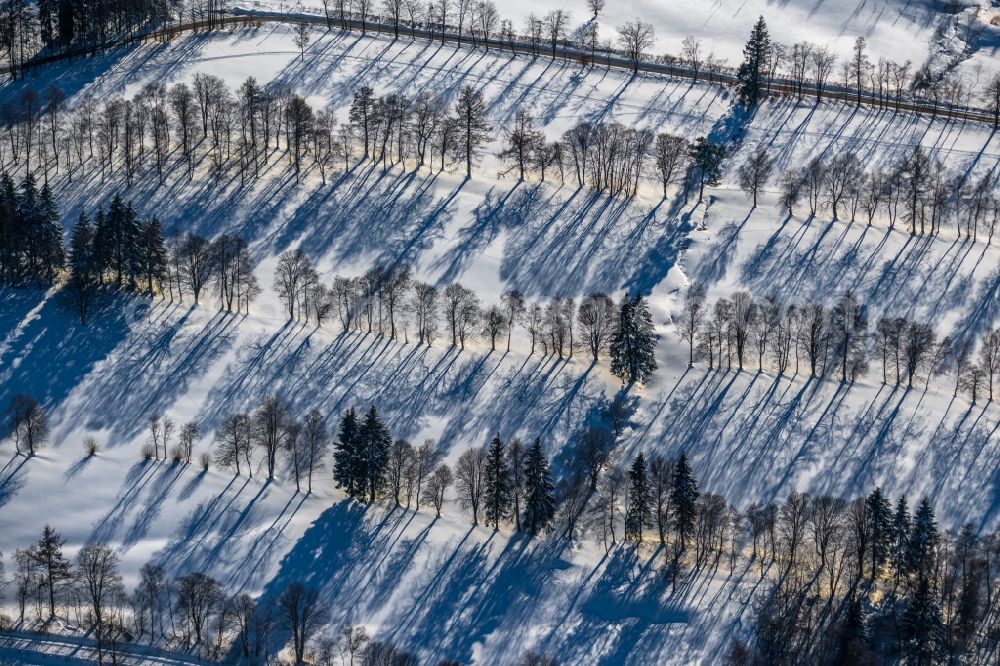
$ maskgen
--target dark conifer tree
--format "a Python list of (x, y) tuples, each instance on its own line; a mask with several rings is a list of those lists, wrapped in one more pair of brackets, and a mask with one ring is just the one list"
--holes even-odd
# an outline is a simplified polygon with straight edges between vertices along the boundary
[(702, 201), (705, 184), (715, 186), (719, 184), (722, 171), (722, 164), (725, 157), (725, 147), (702, 136), (697, 138), (691, 145), (689, 155), (691, 159), (691, 165), (698, 177), (699, 195), (698, 202)]
[(914, 515), (912, 529), (908, 543), (907, 552), (907, 560), (910, 571), (917, 576), (918, 581), (924, 581), (929, 575), (934, 566), (934, 552), (938, 539), (937, 527), (934, 512), (928, 498), (922, 498)]
[(901, 496), (897, 503), (892, 522), (892, 550), (891, 555), (894, 574), (897, 583), (907, 570), (907, 548), (911, 525), (911, 518), (905, 497)]
[(900, 623), (901, 635), (904, 641), (904, 651), (908, 658), (907, 663), (921, 666), (939, 663), (943, 650), (944, 640), (944, 626), (939, 604), (927, 578), (921, 578), (914, 588), (907, 601), (906, 608)]
[(162, 282), (167, 270), (168, 260), (168, 255), (161, 225), (158, 218), (154, 217), (142, 225), (142, 231), (141, 274), (145, 283), (145, 288), (151, 296), (154, 292), (154, 286), (159, 287)]
[(857, 664), (875, 663), (871, 658), (867, 635), (864, 615), (859, 597), (855, 596), (848, 601), (843, 621), (841, 624), (836, 656), (833, 662), (834, 666), (853, 666)]
[(96, 294), (97, 282), (94, 263), (94, 228), (85, 214), (82, 210), (71, 235), (69, 265), (70, 273), (69, 288), (80, 318), (81, 325), (86, 325), (90, 307)]
[(105, 282), (109, 277), (113, 267), (114, 245), (114, 235), (107, 215), (103, 208), (98, 208), (94, 218), (94, 253), (93, 258), (96, 276), (99, 285), (104, 286)]
[(555, 515), (555, 503), (554, 486), (551, 476), (549, 463), (542, 450), (540, 439), (536, 439), (525, 456), (525, 509), (523, 525), (525, 531), (532, 535), (536, 535), (548, 529)]
[(65, 250), (63, 244), (63, 231), (59, 219), (59, 211), (47, 182), (42, 188), (39, 194), (38, 239), (38, 246), (40, 250), (40, 261), (41, 273), (36, 277), (47, 282), (54, 280), (57, 272), (65, 267)]
[(376, 409), (373, 404), (360, 428), (360, 452), (358, 473), (364, 484), (361, 490), (362, 496), (367, 489), (369, 502), (374, 502), (384, 486), (392, 438), (388, 429), (378, 415)]
[(498, 433), (492, 440), (488, 449), (485, 464), (483, 501), (486, 520), (493, 523), (495, 529), (499, 529), (499, 522), (509, 515), (512, 503), (510, 474), (507, 463), (505, 447)]
[(625, 521), (625, 536), (626, 540), (641, 542), (643, 529), (652, 525), (652, 515), (646, 465), (644, 455), (640, 452), (636, 457), (629, 472), (629, 482)]
[(364, 485), (362, 480), (360, 464), (360, 435), (359, 426), (355, 409), (352, 407), (347, 409), (339, 425), (338, 436), (334, 448), (334, 478), (336, 487), (344, 489), (348, 496), (355, 498), (361, 498), (364, 494)]
[(655, 351), (656, 339), (650, 314), (644, 300), (638, 293), (634, 300), (626, 293), (620, 301), (616, 328), (612, 336), (610, 345), (611, 371), (625, 383), (644, 382), (656, 368)]
[(692, 471), (685, 454), (681, 453), (675, 466), (670, 496), (671, 516), (672, 527), (676, 538), (675, 547), (677, 552), (683, 552), (694, 531), (697, 507), (697, 501), (700, 494)]
[(23, 230), (18, 213), (15, 188), (13, 181), (5, 171), (0, 177), (0, 282), (11, 285), (15, 284), (21, 279), (21, 254), (23, 246)]
[(872, 544), (871, 549), (871, 580), (875, 580), (879, 570), (887, 561), (891, 551), (892, 539), (892, 510), (888, 499), (878, 486), (866, 499), (865, 504), (870, 519)]
[(762, 97), (770, 54), (772, 47), (767, 27), (761, 15), (753, 28), (749, 39), (743, 50), (744, 60), (737, 70), (737, 92), (741, 103), (748, 108), (756, 106)]

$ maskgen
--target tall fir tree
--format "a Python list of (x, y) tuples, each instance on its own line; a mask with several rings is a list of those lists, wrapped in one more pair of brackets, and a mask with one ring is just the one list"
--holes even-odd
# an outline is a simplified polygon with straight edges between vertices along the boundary
[(336, 486), (344, 489), (348, 496), (355, 498), (364, 497), (364, 487), (362, 479), (359, 475), (360, 469), (359, 461), (360, 457), (360, 435), (356, 410), (352, 407), (347, 409), (342, 418), (338, 430), (338, 436), (334, 448), (334, 469), (333, 473)]
[(913, 524), (907, 547), (907, 560), (910, 571), (917, 576), (918, 581), (924, 581), (929, 575), (934, 566), (934, 553), (938, 540), (938, 534), (936, 521), (933, 509), (928, 498), (924, 496), (919, 504), (913, 518)]
[(900, 496), (893, 516), (892, 527), (892, 551), (891, 556), (894, 575), (897, 583), (907, 572), (907, 547), (912, 521), (905, 496)]
[(485, 464), (483, 498), (484, 510), (487, 522), (492, 522), (495, 529), (499, 528), (500, 521), (506, 519), (510, 512), (512, 503), (510, 473), (508, 467), (505, 447), (498, 433), (492, 440), (488, 449)]
[(536, 438), (525, 457), (525, 508), (523, 524), (524, 530), (530, 534), (537, 535), (547, 530), (551, 524), (555, 514), (555, 503), (554, 486), (551, 475), (549, 463), (542, 449), (540, 439)]
[(154, 292), (154, 287), (159, 288), (166, 274), (168, 257), (161, 225), (158, 218), (154, 217), (142, 225), (142, 258), (141, 273), (145, 282), (145, 288), (151, 296)]
[(63, 231), (57, 204), (47, 182), (42, 188), (39, 194), (39, 246), (41, 255), (40, 260), (42, 271), (41, 278), (49, 282), (55, 279), (57, 272), (63, 269), (65, 265), (65, 250), (63, 244)]
[(670, 496), (671, 516), (671, 522), (675, 537), (675, 545), (677, 552), (683, 552), (694, 531), (697, 508), (697, 503), (700, 493), (695, 479), (685, 453), (681, 453), (675, 466)]
[(20, 256), (23, 244), (23, 228), (18, 213), (16, 190), (12, 179), (5, 170), (0, 176), (0, 279), (6, 284), (16, 284), (21, 278), (22, 267)]
[(638, 293), (634, 299), (626, 292), (619, 305), (617, 323), (610, 343), (611, 371), (625, 383), (643, 382), (656, 370), (655, 350), (656, 338), (650, 313), (644, 299)]
[(740, 102), (746, 107), (753, 107), (757, 105), (763, 95), (765, 83), (768, 73), (768, 65), (771, 54), (772, 46), (765, 20), (761, 15), (751, 31), (750, 37), (743, 50), (744, 60), (737, 70), (737, 91)]
[(906, 602), (906, 607), (900, 622), (901, 635), (904, 641), (904, 652), (908, 658), (907, 663), (922, 666), (940, 663), (944, 645), (944, 626), (940, 606), (927, 578), (921, 578), (914, 587)]
[(629, 471), (628, 494), (625, 519), (625, 538), (632, 541), (641, 542), (643, 529), (652, 525), (652, 515), (646, 465), (644, 455), (640, 452), (636, 457)]
[(392, 441), (391, 433), (379, 416), (373, 404), (360, 427), (361, 453), (359, 475), (363, 480), (364, 486), (362, 493), (367, 490), (369, 502), (375, 502), (385, 483), (387, 468)]
[(94, 298), (97, 286), (94, 263), (94, 229), (85, 212), (81, 211), (78, 220), (71, 233), (69, 265), (70, 274), (69, 285), (73, 299), (76, 304), (81, 325), (86, 325), (89, 311)]
[(871, 580), (875, 580), (881, 567), (887, 562), (891, 551), (892, 539), (892, 509), (887, 497), (880, 488), (876, 487), (870, 495), (865, 499), (865, 506), (869, 516), (872, 543), (871, 550)]

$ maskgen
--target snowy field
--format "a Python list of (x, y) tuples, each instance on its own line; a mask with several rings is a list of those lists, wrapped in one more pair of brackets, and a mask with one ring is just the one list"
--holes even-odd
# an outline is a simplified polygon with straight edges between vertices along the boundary
[[(754, 22), (762, 15), (767, 21), (772, 39), (786, 45), (805, 41), (830, 48), (842, 60), (850, 59), (856, 37), (865, 37), (873, 63), (883, 58), (900, 63), (910, 60), (914, 71), (927, 62), (934, 72), (955, 71), (971, 86), (986, 80), (998, 69), (995, 57), (1000, 46), (1000, 28), (991, 22), (1000, 12), (990, 0), (803, 0), (707, 0), (703, 2), (629, 0), (611, 3), (598, 17), (598, 39), (614, 44), (618, 27), (627, 21), (639, 20), (652, 25), (656, 33), (652, 53), (680, 56), (684, 39), (691, 36), (702, 41), (702, 56), (712, 54), (734, 67), (741, 61), (743, 46)], [(501, 16), (511, 20), (520, 32), (529, 15), (541, 16), (559, 8), (570, 12), (569, 34), (577, 34), (593, 16), (584, 0), (568, 4), (554, 0), (498, 3)], [(226, 0), (227, 6), (252, 11), (323, 14), (323, 0), (288, 2), (273, 0)], [(330, 1), (331, 13), (336, 4)]]
[[(395, 436), (440, 441), (450, 460), (493, 435), (540, 438), (553, 457), (620, 386), (605, 364), (530, 356), (522, 335), (511, 353), (492, 352), (480, 342), (459, 353), (440, 341), (428, 351), (407, 343), (287, 322), (270, 284), (278, 254), (298, 246), (325, 274), (356, 275), (376, 263), (410, 262), (421, 279), (443, 284), (459, 280), (490, 303), (513, 287), (535, 300), (638, 289), (651, 295), (661, 368), (638, 393), (639, 405), (624, 434), (621, 453), (688, 451), (702, 487), (743, 506), (800, 490), (854, 497), (881, 482), (891, 494), (949, 496), (937, 515), (945, 527), (969, 520), (988, 530), (1000, 523), (1000, 411), (953, 397), (948, 378), (910, 390), (882, 386), (877, 368), (856, 384), (687, 368), (687, 349), (674, 324), (688, 284), (700, 279), (714, 299), (739, 288), (792, 301), (813, 298), (829, 301), (849, 289), (878, 313), (932, 321), (940, 333), (977, 339), (997, 322), (1000, 251), (956, 238), (950, 227), (938, 237), (911, 237), (903, 227), (787, 217), (770, 192), (754, 211), (729, 174), (698, 208), (645, 190), (633, 200), (616, 199), (571, 186), (498, 179), (495, 159), (486, 157), (468, 182), (461, 173), (405, 172), (362, 163), (322, 184), (313, 172), (297, 184), (285, 160), (272, 159), (270, 172), (249, 190), (199, 174), (189, 183), (179, 165), (162, 188), (151, 173), (124, 192), (143, 214), (158, 214), (168, 232), (239, 233), (251, 243), (264, 293), (246, 317), (218, 314), (214, 307), (140, 302), (97, 315), (85, 329), (51, 293), (0, 290), (0, 405), (17, 393), (34, 394), (52, 413), (53, 443), (32, 459), (14, 457), (10, 441), (0, 448), (9, 461), (0, 473), (0, 548), (7, 554), (36, 540), (43, 521), (59, 529), (72, 549), (99, 539), (118, 547), (129, 585), (149, 559), (175, 573), (201, 569), (238, 591), (273, 592), (298, 579), (319, 587), (338, 621), (349, 620), (426, 657), (506, 664), (519, 657), (509, 646), (537, 647), (570, 663), (692, 663), (717, 663), (730, 638), (748, 631), (739, 614), (758, 579), (739, 571), (700, 582), (665, 600), (653, 549), (605, 551), (593, 536), (572, 547), (554, 540), (529, 541), (476, 527), (452, 504), (437, 521), (430, 511), (362, 510), (333, 492), (327, 474), (311, 497), (296, 493), (290, 481), (269, 482), (138, 457), (147, 418), (157, 413), (202, 425), (196, 454), (210, 449), (213, 431), (227, 414), (251, 408), (271, 392), (285, 395), (298, 415), (316, 407), (332, 420), (349, 405), (378, 405)], [(312, 43), (301, 60), (288, 28), (271, 26), (121, 50), (82, 62), (52, 66), (1, 91), (12, 98), (24, 87), (61, 86), (75, 104), (84, 96), (132, 95), (145, 83), (190, 80), (197, 71), (218, 74), (234, 87), (249, 75), (291, 86), (315, 106), (345, 111), (355, 87), (367, 82), (379, 93), (432, 91), (453, 98), (467, 82), (483, 89), (493, 125), (504, 126), (520, 108), (534, 112), (551, 140), (581, 119), (612, 121), (695, 137), (705, 133), (739, 146), (731, 165), (766, 144), (783, 170), (823, 154), (855, 149), (867, 165), (888, 164), (919, 142), (955, 173), (985, 173), (1000, 161), (1000, 141), (985, 127), (842, 106), (768, 101), (738, 134), (725, 90), (492, 52), (334, 33)], [(120, 172), (103, 182), (95, 171), (87, 179), (54, 180), (65, 224), (125, 188)], [(754, 0), (737, 13), (707, 4), (685, 14), (693, 32), (712, 16), (743, 39), (744, 26), (770, 5)], [(849, 41), (873, 5), (837, 14), (823, 5), (824, 22), (811, 28)], [(882, 9), (906, 17), (880, 23), (871, 43), (912, 31), (930, 19), (891, 1)], [(671, 22), (681, 3), (635, 6), (638, 16)], [(100, 455), (85, 458), (82, 441), (95, 435)]]

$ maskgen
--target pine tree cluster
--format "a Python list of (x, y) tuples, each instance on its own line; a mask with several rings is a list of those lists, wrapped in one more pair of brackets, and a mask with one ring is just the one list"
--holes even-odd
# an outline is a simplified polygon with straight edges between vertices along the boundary
[(48, 183), (38, 190), (34, 177), (28, 174), (19, 188), (15, 186), (9, 175), (5, 173), (0, 176), (0, 284), (10, 286), (21, 286), (32, 283), (41, 286), (52, 284), (64, 267), (65, 256), (58, 210)]

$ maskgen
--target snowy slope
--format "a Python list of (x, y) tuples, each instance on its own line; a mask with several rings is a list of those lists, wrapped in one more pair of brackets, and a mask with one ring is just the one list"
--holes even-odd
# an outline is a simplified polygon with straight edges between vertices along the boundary
[[(55, 296), (28, 291), (0, 291), (0, 405), (19, 392), (34, 394), (52, 412), (54, 443), (31, 461), (14, 457), (10, 442), (0, 448), (10, 461), (0, 474), (0, 547), (6, 554), (36, 539), (42, 522), (52, 522), (73, 547), (103, 539), (119, 548), (130, 583), (146, 560), (162, 561), (173, 572), (204, 569), (239, 590), (273, 592), (300, 578), (320, 586), (337, 622), (348, 618), (425, 656), (510, 664), (516, 657), (509, 646), (538, 646), (571, 662), (629, 663), (638, 653), (662, 663), (716, 662), (730, 635), (745, 631), (738, 614), (757, 578), (724, 571), (667, 597), (652, 549), (605, 551), (593, 538), (571, 547), (548, 539), (533, 543), (476, 528), (452, 505), (438, 521), (428, 511), (359, 510), (331, 490), (327, 474), (308, 498), (285, 480), (268, 483), (166, 463), (139, 462), (145, 419), (156, 413), (202, 424), (204, 452), (221, 418), (280, 391), (300, 414), (315, 406), (333, 420), (347, 405), (379, 405), (395, 435), (439, 440), (451, 459), (494, 434), (543, 438), (548, 453), (558, 455), (572, 435), (618, 387), (604, 364), (529, 356), (523, 339), (509, 355), (478, 344), (463, 352), (407, 344), (287, 322), (269, 284), (278, 253), (299, 246), (329, 275), (356, 274), (376, 262), (409, 261), (423, 280), (466, 283), (488, 303), (512, 287), (535, 299), (637, 288), (652, 295), (661, 368), (644, 389), (621, 449), (688, 453), (704, 488), (743, 504), (806, 490), (852, 496), (882, 482), (893, 493), (949, 495), (962, 500), (939, 508), (945, 526), (972, 519), (985, 528), (998, 524), (998, 410), (952, 398), (948, 382), (908, 391), (880, 386), (876, 370), (858, 386), (686, 368), (687, 351), (672, 323), (689, 280), (703, 280), (714, 297), (738, 288), (789, 298), (832, 298), (848, 288), (885, 313), (932, 318), (944, 332), (978, 336), (997, 321), (997, 248), (957, 241), (949, 228), (938, 238), (912, 239), (903, 229), (784, 217), (769, 194), (755, 212), (728, 178), (695, 210), (647, 191), (627, 202), (572, 187), (497, 179), (495, 161), (486, 157), (471, 182), (456, 174), (412, 173), (360, 165), (323, 186), (314, 173), (297, 184), (281, 161), (249, 191), (199, 174), (190, 184), (177, 168), (164, 188), (144, 177), (127, 194), (142, 212), (156, 212), (169, 231), (239, 232), (251, 242), (265, 292), (248, 317), (223, 316), (213, 306), (136, 302), (101, 314), (84, 330)], [(315, 105), (344, 110), (356, 85), (371, 83), (379, 92), (428, 90), (454, 96), (464, 83), (482, 86), (494, 123), (503, 125), (520, 108), (534, 110), (552, 139), (580, 119), (611, 120), (694, 136), (707, 133), (740, 145), (734, 164), (758, 145), (769, 145), (783, 169), (827, 152), (856, 149), (867, 164), (888, 163), (918, 141), (956, 172), (981, 173), (997, 164), (1000, 148), (988, 128), (841, 106), (770, 102), (736, 135), (724, 90), (502, 54), (339, 34), (322, 38), (301, 59), (287, 29), (275, 26), (117, 51), (97, 59), (46, 69), (35, 79), (10, 85), (3, 95), (53, 82), (72, 95), (132, 94), (147, 81), (170, 83), (206, 70), (235, 85), (248, 75), (291, 85)], [(102, 182), (97, 172), (84, 179), (54, 181), (67, 220), (124, 187), (120, 173)], [(100, 441), (100, 455), (85, 459), (81, 441), (90, 434)]]
[[(909, 60), (916, 68), (928, 61), (936, 72), (954, 68), (971, 84), (984, 80), (983, 71), (988, 74), (998, 70), (994, 57), (1000, 44), (1000, 30), (990, 22), (998, 15), (996, 7), (986, 0), (970, 0), (913, 2), (904, 0), (710, 0), (703, 2), (631, 0), (607, 4), (606, 10), (597, 17), (600, 40), (615, 43), (618, 27), (627, 21), (639, 20), (652, 25), (656, 33), (652, 53), (680, 55), (683, 40), (690, 36), (701, 40), (703, 57), (711, 53), (735, 67), (742, 59), (742, 50), (753, 23), (762, 15), (767, 22), (773, 39), (787, 46), (802, 40), (830, 48), (842, 61), (850, 58), (856, 37), (865, 37), (873, 61), (884, 58), (900, 63)], [(593, 18), (584, 0), (568, 4), (554, 0), (535, 2), (517, 2), (499, 4), (501, 16), (512, 20), (519, 31), (530, 14), (540, 17), (553, 10), (562, 9), (570, 12), (570, 35)], [(278, 2), (274, 0), (227, 0), (227, 6), (252, 11), (323, 14), (323, 0), (300, 0), (296, 2)], [(381, 6), (375, 6), (372, 13), (382, 12)]]

